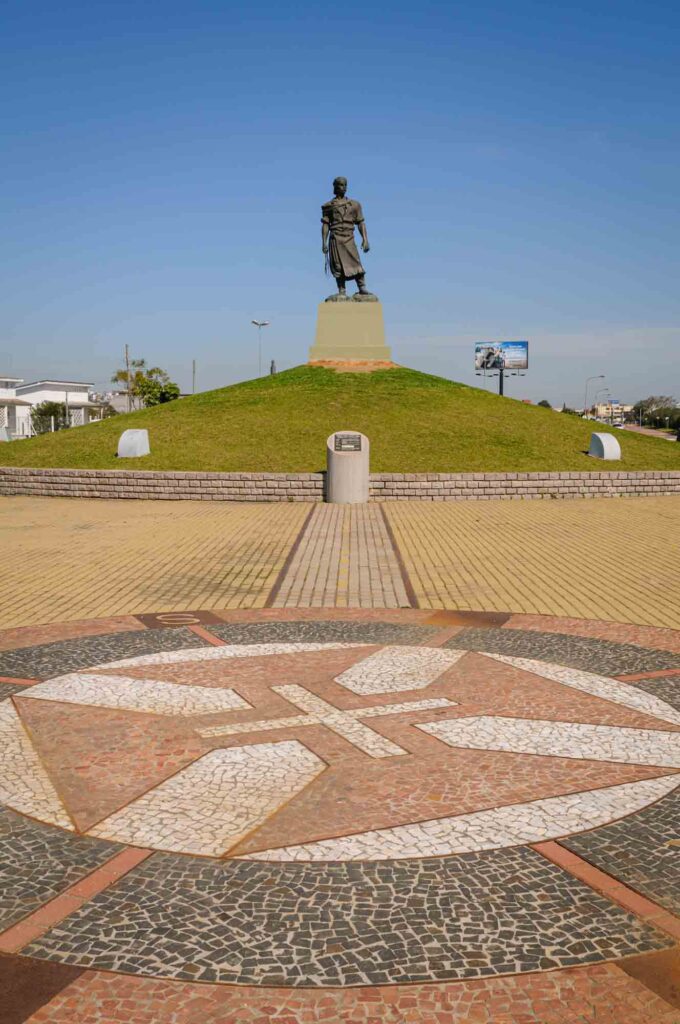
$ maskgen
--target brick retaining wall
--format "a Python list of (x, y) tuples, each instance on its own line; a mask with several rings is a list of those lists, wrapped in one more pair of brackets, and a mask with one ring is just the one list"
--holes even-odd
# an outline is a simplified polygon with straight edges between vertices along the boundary
[[(267, 501), (323, 501), (325, 473), (219, 473), (106, 470), (44, 469), (0, 467), (0, 494), (78, 497), (184, 500)], [(371, 500), (456, 500), (582, 498), (680, 494), (680, 472), (657, 471), (639, 472), (594, 472), (588, 473), (571, 472), (551, 473), (371, 474)]]
[(586, 472), (424, 474), (374, 474), (371, 478), (371, 492), (373, 500), (452, 500), (576, 498), (680, 494), (680, 472), (596, 472)]

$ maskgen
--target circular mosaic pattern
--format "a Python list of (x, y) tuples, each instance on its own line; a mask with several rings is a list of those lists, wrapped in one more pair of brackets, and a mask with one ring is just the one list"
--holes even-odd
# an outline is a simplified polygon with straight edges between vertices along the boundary
[[(680, 767), (680, 712), (662, 672), (678, 673), (680, 656), (635, 645), (501, 628), (443, 628), (421, 612), (401, 612), (382, 622), (381, 617), (268, 618), (103, 635), (42, 645), (0, 655), (11, 698), (0, 703), (5, 813), (9, 839), (42, 861), (45, 893), (56, 895), (82, 862), (83, 874), (127, 847), (150, 851), (126, 874), (24, 948), (24, 955), (76, 965), (178, 979), (260, 985), (333, 986), (440, 981), (540, 970), (611, 959), (665, 946), (666, 939), (542, 857), (539, 845), (553, 839), (594, 844), (611, 829), (642, 819), (663, 830)], [(651, 874), (663, 862), (655, 832), (650, 856)], [(627, 675), (652, 676), (651, 682), (615, 678)]]
[[(450, 855), (536, 842), (598, 827), (657, 800), (675, 787), (680, 761), (679, 736), (662, 725), (680, 726), (680, 714), (658, 697), (616, 680), (548, 662), (451, 647), (280, 642), (218, 646), (142, 655), (59, 676), (29, 688), (5, 708), (4, 732), (23, 744), (23, 769), (9, 774), (5, 784), (5, 804), (61, 827), (128, 845), (214, 857), (233, 856), (272, 861), (358, 861)], [(82, 775), (89, 765), (69, 765), (68, 750), (75, 730), (77, 762), (89, 743), (91, 775), (99, 762), (106, 774), (98, 780), (99, 809), (82, 807)], [(142, 728), (145, 748), (142, 771), (124, 742), (105, 759), (98, 741), (113, 721), (124, 737)], [(56, 789), (40, 759), (57, 732), (60, 764), (82, 774)]]

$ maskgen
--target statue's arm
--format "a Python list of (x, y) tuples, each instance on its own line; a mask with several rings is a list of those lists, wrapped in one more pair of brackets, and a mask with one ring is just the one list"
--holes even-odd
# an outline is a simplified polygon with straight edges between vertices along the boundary
[(368, 239), (367, 230), (366, 225), (364, 220), (362, 220), (358, 225), (362, 240), (362, 251), (366, 253), (370, 251), (370, 245)]
[(328, 246), (329, 226), (328, 222), (324, 220), (322, 223), (321, 236), (322, 234), (322, 251), (325, 255), (328, 251)]

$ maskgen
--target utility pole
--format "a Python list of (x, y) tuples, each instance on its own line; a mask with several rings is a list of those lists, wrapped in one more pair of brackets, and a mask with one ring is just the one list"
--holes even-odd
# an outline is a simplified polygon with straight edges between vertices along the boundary
[(196, 372), (196, 362), (195, 358), (192, 362), (192, 394), (195, 394)]
[(127, 412), (131, 412), (131, 393), (130, 372), (129, 349), (128, 344), (125, 344), (125, 359), (127, 383)]

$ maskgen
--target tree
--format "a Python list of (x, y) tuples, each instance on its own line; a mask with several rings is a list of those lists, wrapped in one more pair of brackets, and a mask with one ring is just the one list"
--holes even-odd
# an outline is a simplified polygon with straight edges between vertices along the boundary
[(538, 406), (551, 409), (552, 407), (550, 403), (547, 399), (543, 399), (537, 403)]
[(68, 427), (66, 404), (47, 400), (35, 406), (31, 409), (31, 420), (33, 428), (37, 434), (49, 432), (53, 429), (56, 431)]
[(177, 384), (171, 381), (168, 374), (160, 368), (156, 367), (145, 371), (144, 375), (137, 384), (136, 392), (145, 407), (149, 407), (169, 402), (179, 397), (180, 390)]
[(128, 387), (132, 405), (138, 408), (141, 406), (148, 407), (169, 402), (179, 397), (180, 390), (177, 384), (171, 381), (166, 371), (159, 367), (147, 368), (145, 359), (131, 360), (129, 378), (127, 368), (118, 369), (111, 379), (113, 383), (122, 384), (127, 392)]
[(112, 383), (122, 385), (124, 389), (130, 396), (130, 408), (139, 407), (141, 402), (137, 393), (137, 387), (144, 376), (146, 365), (145, 359), (133, 359), (130, 363), (130, 372), (125, 368), (118, 369), (111, 378)]
[(673, 418), (679, 411), (675, 399), (671, 396), (651, 396), (635, 403), (632, 411), (635, 422), (655, 426), (665, 422), (666, 416)]

